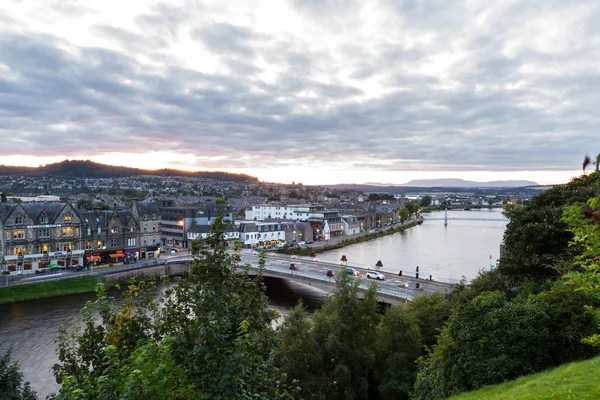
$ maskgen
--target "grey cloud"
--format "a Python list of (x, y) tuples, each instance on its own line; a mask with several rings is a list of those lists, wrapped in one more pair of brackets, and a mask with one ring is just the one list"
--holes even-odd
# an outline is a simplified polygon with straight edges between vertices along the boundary
[[(599, 144), (597, 134), (599, 123), (594, 106), (600, 102), (598, 73), (592, 67), (600, 56), (592, 38), (583, 38), (579, 47), (551, 55), (536, 51), (521, 52), (508, 57), (502, 53), (506, 23), (494, 23), (483, 33), (457, 27), (456, 36), (466, 44), (467, 58), (451, 68), (449, 74), (458, 86), (448, 90), (444, 78), (422, 74), (417, 67), (433, 52), (445, 50), (449, 38), (407, 50), (393, 34), (388, 41), (368, 48), (350, 42), (338, 48), (353, 79), (377, 79), (391, 92), (367, 99), (359, 88), (334, 75), (340, 70), (331, 54), (291, 36), (268, 37), (249, 28), (222, 23), (197, 27), (191, 37), (207, 45), (227, 67), (228, 74), (206, 74), (179, 66), (154, 51), (182, 33), (191, 19), (184, 7), (161, 7), (136, 21), (146, 34), (142, 35), (105, 25), (96, 27), (96, 33), (127, 46), (129, 53), (97, 48), (80, 48), (78, 57), (62, 49), (60, 40), (47, 35), (7, 33), (0, 36), (0, 65), (7, 65), (18, 77), (0, 76), (0, 121), (1, 155), (20, 151), (26, 142), (33, 154), (51, 154), (53, 149), (75, 156), (88, 152), (167, 150), (196, 154), (200, 157), (223, 156), (227, 166), (282, 165), (291, 161), (312, 162), (323, 160), (364, 168), (395, 170), (469, 170), (475, 168), (490, 170), (557, 169), (574, 168), (573, 159), (579, 165), (581, 155)], [(395, 9), (411, 22), (406, 28), (412, 33), (432, 31), (437, 37), (447, 36), (446, 29), (463, 21), (463, 7), (428, 2), (423, 7), (404, 2)], [(316, 13), (338, 17), (337, 25), (353, 21), (359, 5), (333, 1), (322, 6), (316, 2), (297, 5), (309, 19)], [(520, 68), (526, 63), (545, 65), (553, 62), (558, 66), (579, 65), (557, 76), (543, 73), (524, 75)], [(282, 73), (271, 83), (257, 78), (262, 71), (253, 61), (258, 54)], [(138, 53), (165, 63), (166, 68), (156, 69), (135, 60)], [(520, 88), (505, 88), (523, 79), (528, 80)], [(317, 81), (317, 75), (330, 77), (328, 84)], [(437, 29), (436, 23), (450, 24)]]

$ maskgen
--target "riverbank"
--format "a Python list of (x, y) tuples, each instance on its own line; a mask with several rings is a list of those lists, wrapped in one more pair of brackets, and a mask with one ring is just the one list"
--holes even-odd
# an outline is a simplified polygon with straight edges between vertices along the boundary
[(397, 226), (392, 226), (386, 229), (382, 229), (372, 232), (346, 238), (339, 240), (339, 237), (331, 240), (338, 240), (333, 243), (326, 243), (323, 245), (315, 245), (308, 247), (283, 247), (276, 252), (283, 254), (290, 254), (304, 256), (308, 256), (312, 253), (322, 253), (331, 250), (339, 249), (348, 246), (376, 239), (397, 233), (413, 227), (422, 223), (422, 219)]
[(74, 278), (63, 279), (47, 282), (32, 283), (27, 285), (11, 286), (0, 289), (0, 304), (14, 303), (29, 300), (33, 300), (68, 295), (93, 292), (98, 282), (98, 278), (94, 276), (86, 276)]

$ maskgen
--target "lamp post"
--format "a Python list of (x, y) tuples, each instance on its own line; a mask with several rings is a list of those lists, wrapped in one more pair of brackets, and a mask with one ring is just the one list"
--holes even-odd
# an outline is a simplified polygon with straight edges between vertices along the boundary
[(492, 270), (492, 255), (489, 255), (490, 263), (490, 270)]
[(406, 283), (404, 284), (405, 288), (405, 302), (407, 305), (408, 301), (408, 285), (409, 287), (408, 283)]

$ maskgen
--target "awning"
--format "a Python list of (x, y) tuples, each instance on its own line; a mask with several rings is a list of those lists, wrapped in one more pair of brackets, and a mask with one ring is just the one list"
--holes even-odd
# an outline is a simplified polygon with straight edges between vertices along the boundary
[(101, 256), (97, 255), (93, 255), (87, 254), (85, 256), (87, 260), (91, 259), (95, 261), (99, 261), (101, 260)]
[(112, 258), (123, 258), (124, 256), (124, 254), (122, 253), (117, 253), (113, 254), (109, 254), (109, 257)]

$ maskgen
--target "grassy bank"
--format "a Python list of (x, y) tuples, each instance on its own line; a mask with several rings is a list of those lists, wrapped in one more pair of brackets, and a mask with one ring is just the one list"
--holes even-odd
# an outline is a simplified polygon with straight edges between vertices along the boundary
[(388, 235), (403, 231), (419, 224), (420, 222), (415, 221), (405, 225), (397, 226), (398, 227), (393, 226), (387, 229), (380, 230), (376, 232), (369, 233), (359, 236), (352, 237), (343, 240), (338, 243), (331, 245), (327, 244), (323, 246), (313, 247), (296, 247), (290, 248), (286, 246), (278, 250), (278, 253), (299, 255), (302, 256), (308, 256), (311, 252), (320, 253), (331, 250), (342, 248), (351, 245), (376, 239)]
[(42, 282), (5, 288), (0, 288), (0, 304), (20, 302), (21, 301), (39, 299), (79, 293), (93, 292), (98, 281), (97, 277), (91, 276), (85, 276), (46, 282)]
[(481, 399), (494, 400), (506, 399), (517, 400), (560, 399), (600, 399), (600, 356), (589, 360), (570, 363), (545, 372), (534, 374), (501, 384), (482, 388), (478, 390), (451, 397), (451, 400), (477, 400)]

